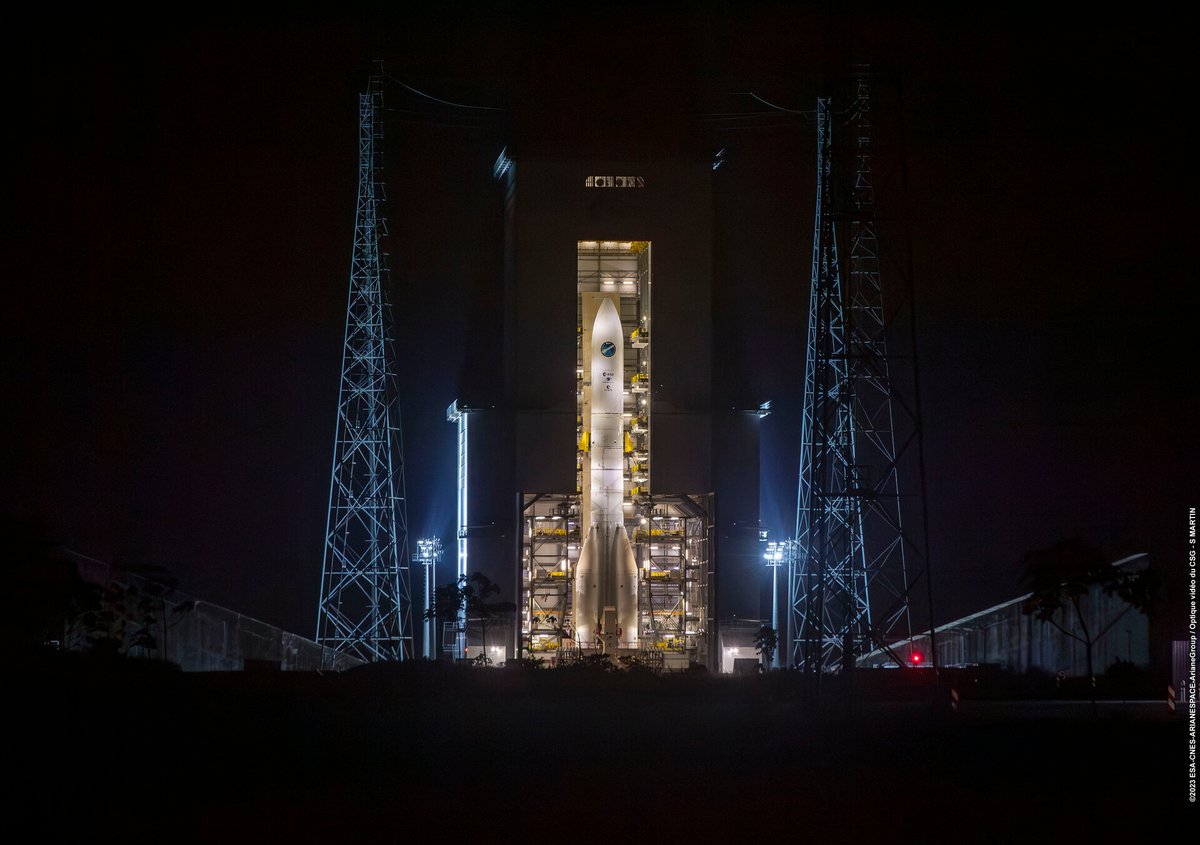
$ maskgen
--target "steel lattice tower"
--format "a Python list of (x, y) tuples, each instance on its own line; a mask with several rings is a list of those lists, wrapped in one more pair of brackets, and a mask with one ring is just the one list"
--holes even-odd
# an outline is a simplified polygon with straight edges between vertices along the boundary
[(378, 209), (384, 197), (381, 175), (382, 107), (381, 79), (373, 78), (359, 98), (359, 177), (355, 229), (333, 457), (317, 635), (318, 642), (370, 661), (407, 659), (413, 657), (413, 644), (402, 439), (390, 333), (391, 311), (382, 284), (384, 274), (379, 243), (385, 228)]
[(894, 389), (886, 339), (890, 319), (883, 306), (870, 145), (871, 132), (869, 83), (861, 76), (849, 122), (856, 142), (855, 177), (849, 201), (850, 261), (848, 280), (842, 278), (833, 190), (832, 115), (827, 97), (817, 101), (818, 169), (796, 528), (789, 555), (788, 634), (792, 665), (813, 672), (840, 671), (871, 650), (911, 636), (909, 605), (911, 542), (905, 532), (898, 465), (904, 449), (916, 437), (915, 417), (898, 449), (894, 404), (907, 410)]

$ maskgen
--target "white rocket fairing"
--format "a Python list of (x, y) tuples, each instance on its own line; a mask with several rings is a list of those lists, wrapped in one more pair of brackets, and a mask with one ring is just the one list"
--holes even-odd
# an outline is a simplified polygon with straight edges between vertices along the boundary
[(576, 643), (584, 647), (603, 647), (606, 651), (637, 646), (637, 565), (623, 519), (624, 481), (624, 442), (623, 415), (624, 339), (619, 314), (613, 300), (606, 297), (600, 302), (591, 331), (590, 358), (591, 385), (589, 454), (585, 457), (583, 482), (590, 495), (590, 506), (584, 526), (585, 537), (575, 573), (574, 622)]

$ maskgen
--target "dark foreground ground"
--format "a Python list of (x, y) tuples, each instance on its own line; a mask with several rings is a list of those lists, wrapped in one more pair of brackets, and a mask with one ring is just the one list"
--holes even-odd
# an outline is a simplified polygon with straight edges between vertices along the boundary
[(9, 678), (9, 813), (10, 841), (391, 842), (641, 843), (646, 842), (934, 842), (1148, 842), (1188, 818), (1186, 725), (1155, 707), (1066, 708), (1008, 708), (994, 701), (953, 715), (942, 697), (916, 693), (887, 703), (863, 694), (850, 706), (826, 689), (818, 708), (810, 691), (779, 677), (721, 678), (702, 675), (660, 678), (593, 672), (477, 670), (421, 665), (368, 667), (341, 675), (264, 674), (186, 675), (156, 667), (58, 662), (23, 668)]

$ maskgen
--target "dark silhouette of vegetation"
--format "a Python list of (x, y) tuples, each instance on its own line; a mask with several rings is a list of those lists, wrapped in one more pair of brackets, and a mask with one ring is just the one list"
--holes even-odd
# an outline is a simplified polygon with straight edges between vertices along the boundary
[(754, 637), (756, 652), (761, 657), (761, 666), (765, 669), (771, 666), (778, 643), (778, 636), (776, 630), (769, 625), (764, 624), (759, 628)]
[[(1086, 655), (1087, 670), (1091, 685), (1093, 708), (1095, 704), (1095, 674), (1093, 660), (1094, 645), (1132, 608), (1145, 613), (1149, 605), (1152, 582), (1149, 571), (1132, 572), (1112, 566), (1100, 550), (1087, 545), (1077, 538), (1058, 542), (1050, 549), (1032, 550), (1025, 555), (1022, 581), (1032, 591), (1021, 608), (1024, 612), (1052, 625), (1067, 636), (1083, 644)], [(1091, 630), (1080, 602), (1093, 587), (1100, 587), (1105, 594), (1120, 596), (1128, 605), (1097, 630)], [(1080, 632), (1069, 629), (1065, 624), (1072, 614)]]
[(607, 654), (599, 653), (590, 653), (582, 656), (582, 658), (576, 665), (581, 666), (588, 670), (609, 672), (617, 670), (617, 665), (611, 660)]
[(457, 620), (461, 617), (468, 626), (472, 621), (479, 625), (483, 647), (481, 655), (476, 660), (477, 665), (490, 665), (491, 661), (487, 654), (487, 631), (495, 622), (516, 610), (514, 602), (493, 600), (492, 597), (499, 594), (501, 588), (480, 571), (468, 576), (460, 576), (458, 581), (436, 587), (433, 605), (423, 616), (428, 619)]
[(124, 571), (134, 576), (124, 588), (124, 598), (129, 604), (133, 629), (127, 648), (131, 656), (150, 657), (158, 650), (165, 656), (168, 632), (168, 616), (180, 609), (168, 610), (168, 598), (178, 583), (163, 567), (153, 566), (127, 567)]
[(619, 667), (625, 671), (640, 674), (655, 675), (659, 674), (655, 665), (642, 656), (636, 655), (622, 655), (618, 657)]
[(521, 657), (507, 661), (506, 667), (524, 670), (539, 670), (545, 668), (545, 662), (544, 658), (538, 657)]
[(164, 568), (156, 566), (130, 566), (122, 569), (105, 584), (83, 584), (76, 603), (71, 608), (67, 636), (70, 647), (76, 650), (86, 650), (99, 657), (129, 656), (146, 659), (156, 657), (166, 659), (169, 633), (172, 623), (194, 606), (194, 601), (172, 602), (177, 581)]
[(1, 528), (7, 561), (5, 589), (1, 591), (3, 604), (0, 608), (0, 625), (4, 625), (5, 641), (15, 650), (27, 652), (45, 649), (49, 645), (62, 644), (70, 621), (90, 600), (89, 589), (80, 576), (77, 567), (54, 547), (42, 529), (5, 516)]
[(8, 556), (8, 584), (3, 593), (4, 606), (0, 608), (0, 617), (7, 628), (7, 641), (21, 652), (59, 650), (88, 653), (100, 658), (165, 656), (170, 620), (191, 609), (192, 602), (179, 603), (171, 600), (177, 582), (161, 566), (127, 566), (100, 578), (85, 579), (71, 554), (51, 543), (45, 531), (6, 517), (0, 525)]
[(123, 654), (126, 639), (127, 617), (123, 589), (118, 585), (112, 583), (102, 586), (94, 584), (96, 602), (90, 605), (88, 610), (83, 613), (80, 620), (88, 643), (88, 651), (99, 657), (112, 658)]

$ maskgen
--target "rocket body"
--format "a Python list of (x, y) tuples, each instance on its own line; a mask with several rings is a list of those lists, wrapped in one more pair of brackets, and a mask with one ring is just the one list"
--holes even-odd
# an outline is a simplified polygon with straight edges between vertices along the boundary
[(637, 646), (637, 569), (631, 545), (624, 524), (624, 438), (623, 417), (624, 339), (619, 314), (611, 298), (603, 298), (591, 329), (590, 362), (591, 366), (590, 447), (584, 462), (584, 480), (590, 497), (584, 527), (585, 536), (575, 575), (574, 622), (576, 643), (586, 648), (603, 647), (606, 651)]

